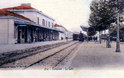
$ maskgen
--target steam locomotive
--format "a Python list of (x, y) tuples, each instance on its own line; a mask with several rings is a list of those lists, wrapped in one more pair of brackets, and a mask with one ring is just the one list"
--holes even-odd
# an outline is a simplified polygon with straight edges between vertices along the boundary
[(85, 36), (84, 35), (83, 33), (78, 33), (80, 34), (75, 33), (74, 32), (73, 37), (74, 42), (75, 40), (84, 41)]

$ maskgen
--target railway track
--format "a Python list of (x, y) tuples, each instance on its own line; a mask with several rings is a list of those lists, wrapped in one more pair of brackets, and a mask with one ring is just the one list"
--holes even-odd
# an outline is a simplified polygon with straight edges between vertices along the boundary
[(62, 50), (55, 53), (45, 58), (40, 60), (26, 68), (37, 69), (57, 69), (55, 67), (61, 63), (67, 56), (68, 58), (68, 54), (69, 56), (76, 48), (77, 50), (77, 46), (78, 47), (80, 43), (78, 42), (76, 43), (71, 45), (63, 49)]
[(30, 56), (43, 52), (44, 52), (51, 49), (64, 45), (65, 45), (71, 42), (71, 41), (67, 42), (63, 42), (57, 43), (50, 45), (48, 45), (40, 46), (28, 49), (22, 50), (20, 50), (9, 52), (4, 53), (0, 54), (0, 67), (1, 69), (2, 65), (16, 61)]
[[(28, 57), (24, 54), (20, 55), (20, 57), (18, 54), (18, 58), (16, 58), (17, 56), (10, 59), (15, 59), (13, 60), (8, 62), (1, 65), (0, 67), (3, 68), (21, 68), (21, 69), (37, 67), (38, 64), (40, 64), (46, 60), (50, 59), (55, 58), (57, 58), (57, 57), (59, 58), (54, 60), (54, 59), (53, 60), (55, 63), (55, 60), (56, 60), (58, 61), (54, 64), (53, 65), (55, 66), (60, 62), (66, 57), (70, 54), (70, 52), (76, 48), (79, 43), (80, 42), (70, 42), (68, 43), (67, 43), (59, 45), (53, 46), (52, 44), (52, 47), (48, 49), (42, 50), (37, 50), (32, 52), (34, 53), (31, 53), (31, 56), (29, 53)], [(49, 62), (50, 63), (44, 66), (48, 66), (49, 67), (48, 65), (50, 64), (54, 62), (51, 62), (51, 63)], [(45, 64), (45, 63), (41, 65), (39, 66), (41, 66)], [(24, 57), (24, 56), (25, 55), (27, 57)], [(22, 56), (23, 56), (23, 58), (21, 58)], [(64, 52), (65, 51), (67, 52)], [(19, 59), (20, 58), (22, 59)]]

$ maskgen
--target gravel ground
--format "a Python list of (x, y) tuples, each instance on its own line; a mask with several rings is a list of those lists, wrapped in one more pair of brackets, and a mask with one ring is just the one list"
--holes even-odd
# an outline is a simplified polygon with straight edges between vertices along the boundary
[[(71, 52), (71, 54), (67, 56), (64, 60), (55, 67), (55, 69), (62, 69), (64, 68), (68, 70), (72, 70), (73, 68), (73, 70), (77, 69), (79, 70), (86, 69), (90, 70), (93, 69), (98, 70), (96, 69), (108, 70), (112, 69), (116, 70), (114, 69), (120, 70), (124, 69), (124, 46), (122, 43), (121, 46), (121, 51), (120, 53), (116, 53), (115, 51), (116, 43), (114, 42), (111, 43), (112, 47), (113, 48), (106, 48), (106, 43), (104, 42), (101, 44), (93, 42), (81, 42), (83, 43), (79, 42), (82, 44), (78, 45), (77, 44), (77, 48)], [(64, 48), (68, 46), (62, 46), (60, 47), (59, 47), (55, 49), (51, 49), (50, 51), (46, 51), (45, 53), (41, 53), (36, 55), (33, 57), (28, 57), (25, 59), (17, 61), (16, 62), (5, 65), (6, 66), (11, 66), (15, 65), (22, 66), (26, 66), (30, 65), (35, 62), (42, 58), (46, 58), (45, 57), (55, 53), (55, 52), (59, 51)], [(58, 56), (51, 57), (53, 58), (48, 58), (44, 61), (40, 62), (35, 67), (35, 65), (31, 68), (36, 68), (41, 69), (45, 67), (53, 67), (58, 61), (59, 60), (64, 56), (66, 55), (65, 52), (66, 53), (70, 51), (66, 51), (62, 53), (57, 55)], [(72, 50), (75, 47), (71, 47)]]
[(116, 43), (114, 42), (111, 43), (112, 47), (113, 48), (106, 48), (106, 43), (104, 42), (101, 44), (93, 42), (84, 42), (80, 45), (79, 45), (77, 49), (67, 57), (66, 58), (66, 59), (61, 62), (56, 68), (61, 69), (59, 68), (64, 68), (68, 70), (72, 69), (75, 70), (92, 70), (90, 69), (97, 70), (101, 69), (104, 70), (102, 69), (107, 70), (123, 70), (124, 68), (124, 46), (122, 43), (121, 46), (121, 51), (120, 53), (116, 53), (115, 50)]
[[(30, 43), (20, 44), (12, 44), (0, 45), (0, 53), (4, 53), (12, 51), (19, 50), (27, 49), (40, 46), (53, 44), (61, 42), (66, 42), (66, 40), (59, 40), (57, 41), (50, 41), (38, 42), (32, 43), (28, 44)], [(69, 41), (71, 41), (70, 39)]]
[(51, 49), (47, 51), (42, 52), (32, 56), (24, 58), (25, 59), (21, 59), (14, 62), (2, 65), (2, 67), (7, 67), (8, 69), (8, 67), (12, 68), (15, 67), (13, 68), (18, 67), (20, 68), (21, 66), (23, 68), (24, 66), (24, 68), (31, 65), (36, 62), (38, 62), (38, 61), (43, 59), (59, 51), (60, 51), (68, 46), (72, 45), (77, 42), (71, 42), (71, 43), (61, 46), (59, 46), (55, 48)]
[(76, 48), (77, 50), (77, 46), (81, 43), (77, 43), (75, 44), (74, 44), (66, 49), (63, 50), (53, 56), (50, 57), (42, 61), (31, 67), (29, 68), (34, 69), (34, 68), (37, 69), (50, 69), (55, 70), (59, 70), (62, 68), (59, 69), (55, 67), (60, 63), (69, 55), (70, 55), (70, 53), (74, 51)]
[(104, 47), (106, 46), (106, 44), (104, 41), (102, 44), (91, 42), (84, 42), (83, 44), (82, 42), (82, 47), (81, 47), (79, 52), (78, 52), (73, 60), (72, 59), (71, 67), (75, 69), (124, 69), (124, 45), (121, 45), (121, 51), (120, 53), (116, 53), (115, 50), (115, 46), (116, 46), (115, 42), (113, 42), (111, 43), (112, 47), (113, 48), (108, 48)]
[(62, 42), (56, 43), (49, 45), (45, 45), (31, 48), (22, 50), (18, 50), (10, 52), (8, 52), (0, 54), (0, 66), (7, 63), (14, 62), (14, 61), (22, 59), (27, 57), (32, 56), (39, 53), (49, 50), (53, 48), (59, 47), (60, 46), (65, 45), (71, 42), (72, 41), (67, 41), (69, 42)]

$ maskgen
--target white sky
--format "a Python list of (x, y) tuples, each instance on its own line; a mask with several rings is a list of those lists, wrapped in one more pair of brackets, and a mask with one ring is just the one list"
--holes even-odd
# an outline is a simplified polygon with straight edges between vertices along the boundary
[(90, 4), (92, 0), (0, 0), (0, 8), (10, 7), (13, 6), (17, 6), (21, 4), (22, 3), (31, 3), (32, 7), (33, 7), (41, 11), (51, 17), (55, 19), (57, 23), (62, 25), (70, 31), (79, 31), (77, 32), (81, 31), (80, 26), (81, 24), (85, 26), (89, 25), (88, 24), (88, 19), (90, 12), (89, 8), (89, 4)]

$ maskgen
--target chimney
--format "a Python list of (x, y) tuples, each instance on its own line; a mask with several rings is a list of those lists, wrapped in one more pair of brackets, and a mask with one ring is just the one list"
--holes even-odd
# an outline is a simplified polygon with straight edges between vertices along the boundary
[(25, 6), (31, 6), (31, 3), (23, 3), (20, 5)]

